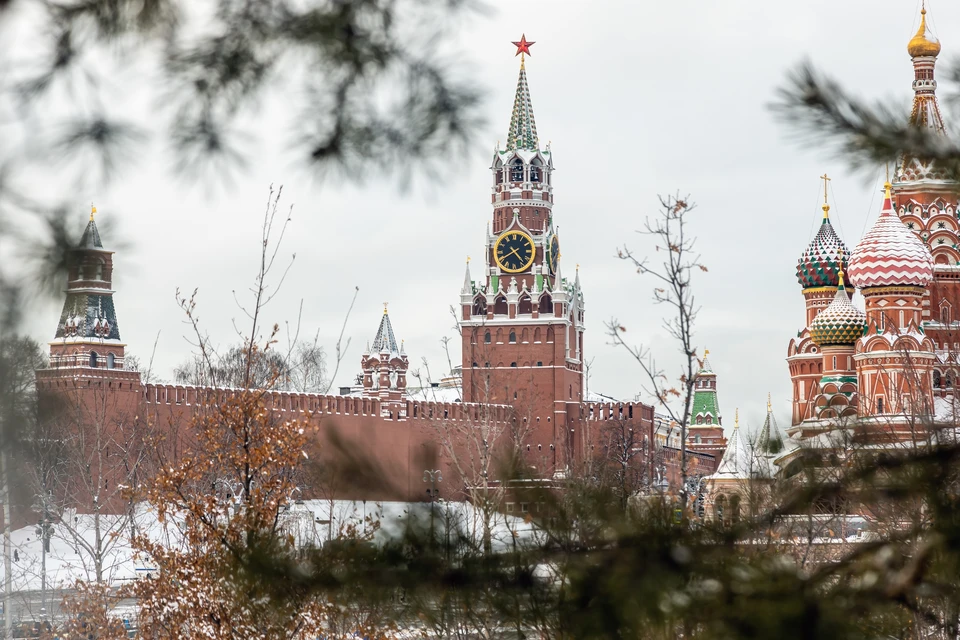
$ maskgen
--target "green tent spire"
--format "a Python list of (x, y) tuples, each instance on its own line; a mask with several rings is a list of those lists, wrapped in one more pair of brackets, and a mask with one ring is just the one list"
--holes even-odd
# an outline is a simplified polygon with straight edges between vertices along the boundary
[(515, 150), (519, 149), (535, 151), (538, 149), (538, 138), (528, 83), (523, 60), (521, 64), (509, 131), (507, 135), (506, 150)]
[(716, 386), (717, 376), (713, 371), (708, 359), (709, 350), (705, 350), (700, 370), (697, 375), (690, 417), (690, 427), (705, 426), (718, 426), (722, 424), (722, 417), (720, 411)]

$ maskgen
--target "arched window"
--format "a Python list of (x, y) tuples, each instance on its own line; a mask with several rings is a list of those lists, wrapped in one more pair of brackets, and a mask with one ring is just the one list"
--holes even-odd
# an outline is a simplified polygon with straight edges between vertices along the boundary
[(506, 315), (508, 312), (507, 301), (505, 296), (501, 295), (496, 298), (494, 310), (494, 315)]
[(536, 343), (540, 343), (541, 341), (541, 331), (539, 327), (538, 327), (534, 329), (534, 342)]
[(476, 316), (481, 316), (486, 315), (487, 309), (486, 298), (482, 295), (478, 295), (474, 300), (472, 314)]
[(533, 159), (531, 163), (530, 172), (530, 182), (541, 182), (541, 172), (542, 162), (539, 157)]
[(696, 422), (698, 425), (703, 424), (703, 417), (701, 416), (697, 416), (696, 421)]
[(740, 495), (735, 495), (730, 498), (730, 507), (732, 522), (735, 523), (739, 522), (740, 516)]
[(511, 178), (511, 182), (523, 182), (523, 174), (524, 172), (522, 159), (517, 158), (512, 161), (510, 170)]
[(95, 263), (94, 270), (94, 279), (98, 281), (103, 280), (103, 264), (99, 261)]
[(517, 342), (517, 338), (515, 330), (511, 330), (509, 334), (509, 342), (511, 343), (515, 343)]
[(695, 444), (701, 444), (702, 440), (701, 436), (698, 434), (696, 434), (694, 440), (695, 440)]
[(528, 343), (529, 341), (528, 328), (524, 327), (521, 332), (521, 334), (520, 338), (522, 343)]
[(547, 329), (546, 340), (547, 343), (553, 343), (554, 341), (555, 336), (553, 327), (548, 327)]
[(706, 423), (707, 425), (711, 425), (712, 423), (712, 417), (711, 415), (707, 415), (706, 418)]
[(112, 352), (107, 354), (107, 369), (111, 369), (115, 368), (115, 356)]
[(98, 367), (98, 353), (91, 351), (89, 358), (89, 366), (94, 368)]
[(954, 375), (953, 371), (948, 371), (946, 375), (946, 385), (945, 383), (946, 388), (954, 388)]
[(491, 333), (490, 331), (486, 331), (484, 335), (484, 343), (489, 344), (491, 343)]
[(715, 516), (717, 521), (722, 524), (724, 521), (724, 512), (726, 504), (726, 500), (724, 495), (719, 495), (716, 500), (714, 506), (715, 512)]
[(539, 311), (540, 315), (554, 315), (553, 307), (552, 298), (549, 293), (545, 293), (540, 297), (539, 306)]
[(519, 299), (518, 312), (520, 314), (532, 314), (532, 303), (529, 295), (524, 295)]
[(496, 343), (498, 344), (502, 344), (503, 342), (503, 330), (498, 328), (496, 334)]
[(942, 376), (940, 370), (933, 370), (933, 386), (939, 388), (942, 384)]
[(945, 301), (940, 304), (940, 322), (943, 324), (948, 325), (951, 323), (952, 319), (951, 309), (949, 304)]
[(882, 397), (878, 397), (877, 400), (877, 413), (882, 414), (884, 413), (884, 398)]

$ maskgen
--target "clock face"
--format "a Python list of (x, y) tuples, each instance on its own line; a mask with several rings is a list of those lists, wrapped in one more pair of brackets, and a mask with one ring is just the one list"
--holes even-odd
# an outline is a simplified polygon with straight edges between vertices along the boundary
[(558, 236), (553, 234), (549, 243), (548, 256), (549, 267), (551, 274), (555, 274), (557, 270), (560, 254), (560, 249)]
[(497, 264), (504, 271), (510, 273), (516, 273), (526, 270), (532, 265), (536, 253), (534, 244), (530, 236), (521, 231), (510, 231), (500, 235), (495, 244), (494, 251)]

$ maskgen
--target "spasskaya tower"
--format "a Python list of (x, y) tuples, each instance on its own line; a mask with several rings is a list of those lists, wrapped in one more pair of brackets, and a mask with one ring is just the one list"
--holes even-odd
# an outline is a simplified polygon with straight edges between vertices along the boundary
[(469, 259), (461, 295), (463, 402), (512, 404), (521, 448), (530, 453), (528, 461), (544, 470), (560, 468), (573, 452), (575, 427), (582, 413), (584, 307), (578, 272), (572, 283), (561, 276), (560, 241), (554, 224), (552, 176), (554, 165), (550, 144), (540, 148), (525, 67), (525, 58), (532, 44), (523, 37), (516, 44), (521, 65), (505, 148), (496, 147), (493, 156), (491, 198), (493, 214), (486, 233), (481, 280), (471, 281)]

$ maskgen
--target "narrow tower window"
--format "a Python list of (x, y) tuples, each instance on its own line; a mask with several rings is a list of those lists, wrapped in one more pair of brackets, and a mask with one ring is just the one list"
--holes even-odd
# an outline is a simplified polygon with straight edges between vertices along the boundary
[(484, 335), (484, 343), (489, 344), (491, 343), (491, 335), (490, 331), (486, 331)]
[(515, 330), (511, 330), (509, 336), (509, 342), (512, 343), (516, 343), (517, 339)]
[(96, 352), (92, 352), (90, 353), (89, 362), (89, 366), (95, 368), (98, 366), (98, 356)]

